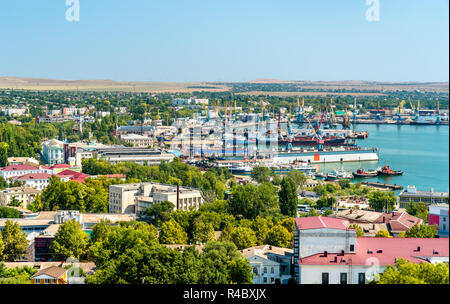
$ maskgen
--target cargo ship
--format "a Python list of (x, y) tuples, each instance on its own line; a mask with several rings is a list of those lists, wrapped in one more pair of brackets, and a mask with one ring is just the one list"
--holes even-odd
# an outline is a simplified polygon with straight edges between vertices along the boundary
[(273, 156), (273, 160), (278, 163), (290, 163), (298, 161), (304, 161), (311, 164), (345, 162), (374, 161), (379, 161), (379, 149), (377, 148), (344, 147), (336, 148), (332, 147), (331, 149), (324, 149), (322, 152), (317, 149), (307, 149), (283, 151), (277, 153)]
[[(284, 138), (280, 137), (278, 140), (278, 144), (281, 146), (291, 145), (294, 147), (303, 146), (307, 147), (308, 146), (317, 146), (317, 141), (315, 137), (313, 136), (295, 136), (291, 138)], [(324, 146), (341, 146), (345, 144), (346, 139), (345, 137), (331, 136), (325, 136), (321, 139), (324, 141)]]

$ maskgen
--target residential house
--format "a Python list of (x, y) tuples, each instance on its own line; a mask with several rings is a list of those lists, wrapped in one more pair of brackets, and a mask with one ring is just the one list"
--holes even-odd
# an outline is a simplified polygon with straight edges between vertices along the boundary
[(20, 202), (22, 208), (26, 208), (33, 202), (35, 198), (41, 191), (33, 187), (25, 186), (20, 187), (8, 188), (0, 191), (0, 206), (8, 206), (12, 201), (14, 199)]
[(15, 181), (19, 181), (24, 182), (26, 186), (33, 187), (39, 190), (42, 190), (46, 188), (49, 184), (50, 179), (52, 175), (51, 175), (47, 173), (30, 173), (32, 174), (27, 174), (20, 176), (12, 178)]
[(307, 217), (295, 219), (294, 262), (294, 272), (297, 283), (304, 284), (365, 284), (374, 278), (375, 274), (383, 272), (388, 265), (395, 265), (398, 258), (402, 258), (414, 263), (438, 263), (442, 262), (449, 263), (449, 239), (399, 238), (356, 237), (356, 230), (349, 228), (350, 223), (344, 219), (322, 217), (318, 217)]
[(68, 284), (68, 277), (67, 272), (69, 271), (61, 267), (53, 266), (39, 271), (31, 277), (32, 284)]
[(290, 278), (292, 278), (291, 269), (293, 253), (292, 249), (277, 247), (269, 245), (262, 245), (241, 250), (242, 256), (248, 260), (252, 269), (253, 279), (253, 283), (258, 284), (273, 284), (278, 283), (283, 284), (287, 284)]

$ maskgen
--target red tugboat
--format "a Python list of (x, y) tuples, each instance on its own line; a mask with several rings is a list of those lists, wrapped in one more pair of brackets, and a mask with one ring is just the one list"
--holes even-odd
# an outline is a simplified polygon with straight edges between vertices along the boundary
[(386, 165), (382, 168), (377, 169), (378, 175), (392, 176), (403, 175), (403, 172), (399, 170), (400, 171), (395, 171), (390, 168), (390, 167)]
[(378, 173), (377, 171), (367, 171), (367, 172), (363, 169), (359, 168), (355, 173), (354, 171), (353, 176), (356, 178), (377, 177)]

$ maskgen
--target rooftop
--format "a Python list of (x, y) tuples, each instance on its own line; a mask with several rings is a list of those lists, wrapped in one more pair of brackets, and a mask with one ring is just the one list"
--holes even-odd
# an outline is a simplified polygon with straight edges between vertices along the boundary
[(296, 218), (295, 221), (296, 225), (299, 230), (317, 229), (326, 228), (333, 229), (350, 230), (348, 221), (336, 218), (325, 217), (319, 216), (314, 217), (310, 217)]
[(44, 275), (52, 277), (56, 279), (60, 277), (66, 273), (68, 271), (65, 269), (60, 267), (54, 266), (47, 268), (39, 271), (30, 278), (34, 278)]
[(259, 245), (261, 246), (257, 246), (248, 248), (241, 250), (240, 251), (243, 257), (246, 258), (256, 255), (266, 258), (267, 258), (268, 253), (271, 253), (284, 256), (286, 252), (287, 253), (293, 254), (293, 249), (291, 249), (279, 247), (268, 245)]
[(16, 180), (24, 181), (29, 180), (43, 180), (48, 179), (53, 175), (51, 175), (47, 173), (29, 173), (31, 174), (27, 174), (17, 177), (13, 178)]
[(36, 166), (29, 165), (25, 164), (26, 165), (11, 165), (4, 167), (0, 168), (0, 170), (5, 172), (14, 171), (25, 171), (36, 170), (40, 169)]
[[(327, 253), (327, 257), (322, 253), (317, 254), (297, 260), (300, 265), (365, 265), (371, 259), (376, 258), (379, 264), (383, 266), (396, 264), (396, 258), (401, 258), (406, 259), (414, 263), (427, 262), (432, 258), (449, 256), (449, 238), (386, 238), (363, 237), (357, 237), (356, 253), (346, 254), (342, 255), (339, 253)], [(335, 262), (335, 257), (338, 260)]]

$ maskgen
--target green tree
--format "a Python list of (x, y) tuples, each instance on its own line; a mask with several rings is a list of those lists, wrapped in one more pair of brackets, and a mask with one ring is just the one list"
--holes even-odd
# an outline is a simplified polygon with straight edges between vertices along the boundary
[(341, 180), (339, 180), (338, 183), (341, 188), (342, 189), (346, 189), (351, 187), (351, 184), (349, 180), (345, 179)]
[(388, 238), (390, 238), (391, 237), (388, 231), (386, 230), (380, 230), (376, 233), (375, 237)]
[(23, 204), (21, 202), (14, 197), (12, 197), (11, 201), (8, 205), (8, 206), (15, 207), (19, 207)]
[(2, 177), (0, 177), (0, 190), (2, 190), (8, 187), (8, 184), (6, 180)]
[(4, 167), (8, 166), (8, 144), (3, 142), (0, 142), (0, 167)]
[(319, 208), (333, 208), (335, 205), (337, 201), (335, 197), (331, 195), (327, 195), (320, 197), (316, 202), (316, 207)]
[(159, 235), (159, 240), (161, 244), (186, 244), (188, 239), (186, 233), (183, 229), (176, 221), (172, 220), (164, 222), (161, 226), (161, 229)]
[(257, 239), (257, 243), (258, 245), (262, 245), (266, 239), (268, 232), (269, 234), (269, 229), (271, 228), (272, 224), (269, 220), (266, 219), (261, 217), (258, 217), (254, 220), (253, 220), (250, 228), (254, 231)]
[(428, 207), (425, 203), (421, 202), (417, 202), (419, 203), (411, 203), (407, 204), (406, 211), (409, 214), (417, 217), (422, 219), (424, 223), (428, 223), (428, 216), (429, 210), (428, 212)]
[(253, 282), (253, 276), (251, 271), (252, 269), (250, 265), (248, 260), (244, 258), (239, 258), (229, 261), (229, 277), (231, 282), (229, 283), (244, 284), (252, 284)]
[(154, 204), (150, 207), (146, 209), (146, 215), (152, 217), (152, 222), (157, 226), (161, 226), (162, 222), (167, 221), (170, 219), (170, 215), (173, 211), (175, 207), (175, 205), (168, 201), (165, 201), (157, 203)]
[(291, 240), (292, 242), (292, 235), (284, 226), (280, 225), (277, 225), (270, 229), (266, 238), (266, 242), (267, 244), (279, 247), (290, 248), (292, 247)]
[(257, 243), (257, 239), (255, 233), (252, 229), (243, 227), (237, 227), (232, 231), (231, 236), (231, 240), (239, 250), (255, 246)]
[(364, 232), (360, 225), (354, 224), (350, 224), (350, 226), (348, 227), (355, 229), (356, 231), (356, 236), (359, 237), (364, 237)]
[(4, 257), (3, 258), (4, 249), (4, 245), (2, 235), (0, 235), (0, 261), (3, 261)]
[(384, 211), (388, 212), (392, 211), (395, 207), (396, 202), (397, 200), (395, 196), (394, 192), (374, 191), (369, 194), (369, 206), (377, 211)]
[(297, 188), (294, 181), (288, 177), (284, 177), (281, 183), (281, 189), (279, 193), (280, 210), (283, 215), (294, 217), (296, 216), (297, 212), (298, 201)]
[(26, 238), (27, 236), (25, 232), (22, 232), (18, 223), (7, 220), (4, 228), (2, 232), (3, 246), (4, 246), (3, 253), (4, 260), (12, 262), (24, 255), (25, 252), (28, 245), (28, 241)]
[(98, 222), (93, 228), (89, 242), (92, 244), (106, 240), (111, 230), (110, 221), (105, 220), (101, 220), (103, 221)]
[(385, 271), (379, 275), (379, 279), (373, 282), (379, 284), (444, 284), (449, 285), (449, 265), (446, 263), (438, 263), (434, 264), (430, 263), (422, 263), (416, 264), (404, 259), (398, 259), (395, 266), (388, 265)]
[(405, 236), (405, 237), (410, 238), (433, 238), (437, 235), (438, 229), (437, 225), (430, 226), (425, 224), (419, 225), (416, 224), (408, 230), (406, 231)]
[(192, 239), (194, 243), (206, 243), (212, 240), (214, 240), (214, 235), (215, 231), (213, 226), (211, 223), (203, 222), (194, 223), (192, 235)]
[(19, 211), (15, 209), (6, 207), (0, 207), (0, 218), (20, 218), (21, 216)]
[(287, 177), (291, 178), (295, 183), (297, 186), (297, 188), (303, 189), (304, 186), (307, 180), (307, 177), (303, 172), (299, 171), (293, 170), (288, 172)]
[(268, 167), (262, 166), (257, 166), (252, 169), (251, 176), (252, 179), (259, 183), (264, 183), (269, 182), (270, 177), (271, 175), (271, 171)]
[(255, 199), (257, 196), (257, 188), (252, 184), (248, 184), (244, 186), (243, 185), (239, 185), (232, 190), (232, 196), (229, 202), (229, 210), (231, 214), (236, 215), (241, 215), (246, 218), (252, 218), (256, 217), (256, 210), (254, 205), (255, 203)]
[(70, 257), (79, 259), (86, 254), (87, 246), (89, 239), (89, 235), (83, 231), (80, 223), (75, 220), (70, 221), (66, 222), (59, 227), (54, 239), (50, 247), (50, 251), (54, 260), (65, 260)]

